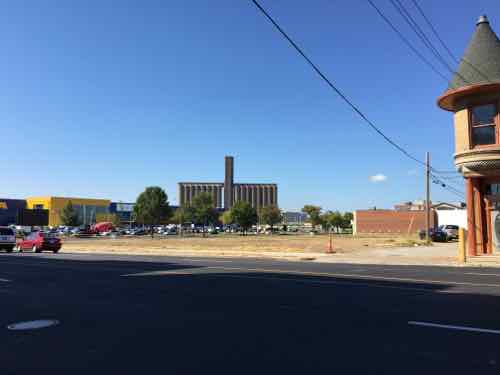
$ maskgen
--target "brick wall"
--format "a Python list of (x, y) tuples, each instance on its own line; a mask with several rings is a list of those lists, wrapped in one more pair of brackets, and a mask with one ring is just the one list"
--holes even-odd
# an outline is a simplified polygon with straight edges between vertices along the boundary
[[(406, 211), (384, 210), (358, 210), (354, 212), (354, 226), (355, 234), (368, 233), (384, 233), (407, 234), (415, 234), (421, 229), (425, 229), (425, 211)], [(431, 217), (430, 224), (433, 228), (435, 221), (435, 213), (431, 210)]]

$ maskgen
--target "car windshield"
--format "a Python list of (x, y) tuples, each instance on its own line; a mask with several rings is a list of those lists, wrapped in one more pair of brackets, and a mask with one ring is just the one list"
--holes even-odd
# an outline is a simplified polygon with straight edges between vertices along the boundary
[(14, 234), (13, 230), (9, 228), (0, 228), (0, 235), (5, 236), (13, 236)]
[(41, 232), (40, 235), (40, 237), (49, 238), (54, 238), (58, 236), (54, 233), (50, 232)]

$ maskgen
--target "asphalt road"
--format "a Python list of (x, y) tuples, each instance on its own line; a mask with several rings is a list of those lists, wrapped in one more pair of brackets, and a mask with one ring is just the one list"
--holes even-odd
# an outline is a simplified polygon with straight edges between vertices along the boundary
[[(222, 259), (66, 254), (0, 254), (0, 374), (69, 374), (162, 373), (166, 374), (221, 373), (335, 373), (389, 374), (500, 373), (500, 269), (326, 264), (245, 259)], [(39, 319), (58, 319), (59, 325), (38, 330), (16, 331), (7, 329), (8, 324)]]

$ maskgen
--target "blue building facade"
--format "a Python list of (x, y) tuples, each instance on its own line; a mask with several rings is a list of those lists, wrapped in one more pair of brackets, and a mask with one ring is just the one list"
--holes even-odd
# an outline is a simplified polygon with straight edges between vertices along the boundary
[(131, 224), (133, 221), (133, 211), (135, 203), (112, 202), (109, 208), (109, 212), (118, 216), (120, 220), (123, 224)]
[(0, 226), (5, 226), (10, 225), (17, 224), (19, 214), (22, 210), (26, 209), (26, 200), (16, 199), (4, 199), (0, 198)]

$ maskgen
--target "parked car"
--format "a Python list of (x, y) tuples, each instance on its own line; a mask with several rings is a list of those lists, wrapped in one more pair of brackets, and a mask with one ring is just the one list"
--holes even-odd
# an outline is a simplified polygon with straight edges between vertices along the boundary
[(217, 228), (213, 227), (208, 227), (206, 231), (207, 233), (212, 234), (218, 234), (218, 232), (219, 232)]
[(61, 240), (55, 235), (51, 233), (37, 231), (31, 233), (27, 235), (24, 239), (17, 243), (17, 250), (21, 252), (25, 250), (31, 250), (38, 253), (44, 251), (51, 251), (56, 253), (60, 250), (61, 246)]
[(439, 227), (441, 228), (440, 229), (447, 233), (448, 239), (458, 239), (458, 234), (459, 226), (455, 225), (443, 225)]
[(16, 235), (13, 229), (9, 227), (0, 227), (0, 249), (2, 249), (9, 253), (12, 252), (16, 244)]
[[(448, 238), (448, 237), (447, 233), (439, 228), (433, 229), (435, 228), (430, 228), (429, 231), (429, 237), (432, 241), (437, 242), (447, 242)], [(419, 237), (421, 240), (425, 239), (425, 229), (423, 229), (419, 231)]]
[(132, 235), (140, 236), (148, 234), (145, 229), (139, 228), (137, 229), (135, 229), (130, 232), (131, 236)]
[(164, 235), (177, 235), (178, 231), (177, 233), (177, 228), (175, 227), (169, 227), (171, 228), (167, 228), (161, 233)]

